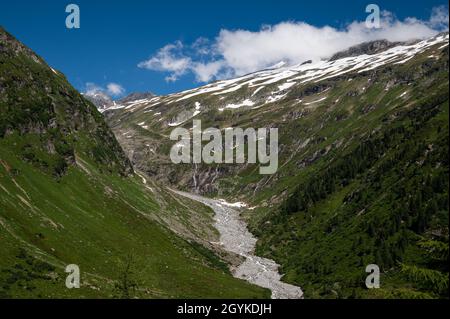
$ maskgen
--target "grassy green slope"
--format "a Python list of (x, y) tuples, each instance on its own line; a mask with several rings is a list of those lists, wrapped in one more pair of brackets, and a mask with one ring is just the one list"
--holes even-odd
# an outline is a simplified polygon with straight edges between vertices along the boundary
[[(152, 218), (152, 214), (164, 214), (150, 190), (144, 190), (140, 178), (126, 178), (116, 175), (100, 173), (92, 163), (84, 162), (87, 173), (73, 166), (59, 181), (17, 158), (14, 151), (14, 138), (0, 141), (1, 158), (0, 173), (0, 221), (1, 227), (0, 294), (5, 297), (120, 297), (123, 293), (115, 288), (124, 272), (125, 265), (130, 254), (133, 258), (131, 280), (136, 282), (138, 289), (131, 295), (143, 298), (194, 297), (231, 298), (244, 297), (248, 298), (268, 296), (264, 290), (235, 279), (229, 274), (221, 261), (208, 251), (175, 235)], [(82, 288), (69, 290), (65, 286), (64, 266), (72, 263), (79, 264), (82, 274)]]
[[(264, 220), (271, 220), (270, 224), (262, 223), (257, 231), (260, 238), (258, 250), (263, 255), (273, 256), (282, 263), (288, 281), (301, 283), (310, 297), (413, 297), (422, 298), (445, 297), (448, 292), (448, 91), (434, 99), (427, 99), (413, 110), (404, 110), (397, 120), (357, 144), (347, 153), (331, 159), (325, 167), (310, 177), (303, 179), (279, 209), (271, 212)], [(382, 289), (370, 291), (364, 290), (365, 266), (374, 263), (379, 265), (384, 274)], [(406, 267), (411, 264), (428, 271), (428, 275), (437, 275), (432, 278), (415, 278)], [(447, 252), (436, 258), (425, 243), (446, 247)]]
[[(272, 257), (282, 265), (286, 281), (302, 285), (307, 297), (334, 298), (437, 298), (448, 297), (448, 98), (448, 50), (441, 52), (440, 59), (431, 61), (424, 55), (405, 65), (394, 69), (388, 68), (353, 79), (366, 87), (365, 94), (358, 103), (350, 98), (330, 110), (317, 111), (315, 118), (299, 120), (298, 126), (314, 127), (312, 123), (320, 123), (314, 137), (316, 141), (304, 154), (307, 160), (290, 162), (284, 168), (287, 175), (302, 166), (300, 173), (277, 184), (277, 190), (268, 190), (257, 195), (264, 201), (278, 191), (286, 191), (288, 197), (275, 207), (258, 209), (252, 212), (252, 230), (259, 236), (258, 253)], [(383, 273), (381, 289), (365, 290), (365, 266), (372, 263), (379, 265)], [(398, 85), (388, 91), (382, 90), (389, 81), (399, 81)], [(338, 87), (331, 93), (342, 100), (343, 92)], [(440, 252), (436, 255), (436, 246)], [(345, 114), (339, 119), (338, 114)]]

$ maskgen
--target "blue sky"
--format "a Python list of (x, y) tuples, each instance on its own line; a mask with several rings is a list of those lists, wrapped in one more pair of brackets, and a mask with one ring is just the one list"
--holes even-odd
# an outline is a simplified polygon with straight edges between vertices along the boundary
[[(328, 1), (266, 0), (252, 1), (238, 0), (216, 1), (207, 0), (187, 1), (155, 1), (133, 0), (122, 1), (90, 0), (57, 1), (53, 0), (27, 1), (2, 1), (0, 8), (0, 24), (40, 55), (53, 67), (63, 72), (77, 89), (84, 92), (87, 84), (105, 89), (109, 83), (117, 83), (128, 93), (135, 91), (150, 91), (161, 94), (179, 91), (201, 85), (201, 80), (209, 80), (241, 74), (281, 59), (293, 62), (298, 51), (299, 59), (307, 56), (308, 45), (295, 40), (296, 49), (277, 47), (278, 36), (286, 34), (288, 43), (290, 34), (310, 30), (307, 26), (317, 28), (319, 37), (326, 33), (321, 27), (327, 25), (341, 31), (354, 21), (365, 21), (367, 14), (364, 10), (369, 3), (377, 3), (381, 10), (389, 11), (396, 16), (390, 17), (392, 25), (409, 17), (414, 17), (422, 21), (429, 21), (433, 8), (443, 5), (448, 5), (446, 1), (435, 0), (403, 1)], [(67, 29), (65, 25), (65, 6), (70, 3), (78, 4), (81, 11), (81, 29)], [(332, 47), (310, 46), (318, 52), (311, 52), (312, 56), (319, 57), (337, 48), (337, 44)], [(251, 52), (244, 52), (239, 56), (242, 44), (247, 42), (254, 47)], [(338, 43), (346, 43), (350, 35), (346, 34), (335, 38)], [(287, 23), (274, 31), (261, 26), (276, 26), (283, 22)], [(216, 40), (222, 30), (229, 30), (220, 39)], [(266, 54), (266, 46), (274, 45)], [(237, 32), (236, 30), (245, 30), (251, 33)], [(309, 24), (299, 26), (300, 21)], [(204, 54), (199, 49), (206, 49)], [(269, 44), (265, 45), (266, 38)]]

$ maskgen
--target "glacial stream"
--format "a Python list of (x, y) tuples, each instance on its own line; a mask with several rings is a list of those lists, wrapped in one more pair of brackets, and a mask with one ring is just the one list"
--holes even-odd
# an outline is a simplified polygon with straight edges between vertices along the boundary
[(272, 290), (272, 299), (299, 299), (303, 298), (303, 292), (299, 287), (282, 282), (278, 269), (279, 265), (270, 259), (259, 257), (254, 255), (254, 250), (257, 240), (248, 230), (245, 222), (241, 219), (237, 210), (232, 208), (233, 205), (227, 204), (226, 202), (207, 198), (192, 194), (178, 191), (173, 191), (176, 193), (202, 203), (212, 208), (215, 213), (215, 226), (220, 234), (220, 242), (224, 250), (238, 254), (245, 257), (245, 261), (237, 267), (233, 273), (234, 277), (246, 280), (251, 283)]

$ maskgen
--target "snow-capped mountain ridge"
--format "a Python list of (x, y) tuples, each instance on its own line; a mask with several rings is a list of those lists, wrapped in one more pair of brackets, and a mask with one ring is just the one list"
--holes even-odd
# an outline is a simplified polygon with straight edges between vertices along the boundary
[(130, 105), (134, 105), (139, 102), (147, 101), (156, 96), (150, 92), (134, 92), (128, 95), (117, 100), (113, 100), (113, 98), (104, 91), (98, 91), (93, 93), (82, 93), (84, 97), (93, 103), (98, 109), (102, 113), (107, 110), (111, 110), (118, 109), (126, 107)]
[(169, 95), (169, 97), (179, 97), (177, 101), (185, 100), (197, 95), (208, 93), (222, 94), (235, 91), (245, 85), (257, 88), (261, 86), (286, 80), (286, 82), (297, 81), (302, 80), (298, 83), (303, 83), (314, 80), (319, 81), (357, 70), (361, 72), (367, 71), (389, 63), (404, 63), (415, 55), (438, 43), (443, 43), (443, 45), (448, 45), (449, 35), (441, 35), (409, 45), (402, 45), (396, 46), (379, 53), (371, 55), (366, 54), (353, 57), (347, 57), (336, 60), (319, 61), (314, 63), (306, 64), (301, 63), (293, 66), (284, 67), (257, 72), (249, 75), (228, 80), (219, 81), (196, 89), (184, 91), (173, 95)]
[[(231, 79), (217, 81), (200, 87), (164, 96), (160, 96), (121, 103), (112, 106), (101, 111), (123, 109), (130, 111), (143, 107), (147, 110), (159, 104), (169, 106), (174, 103), (191, 104), (192, 110), (183, 113), (182, 120), (178, 119), (166, 120), (172, 127), (174, 123), (180, 124), (201, 113), (202, 109), (195, 106), (199, 99), (214, 97), (220, 99), (213, 104), (221, 112), (227, 109), (236, 109), (241, 107), (249, 109), (257, 109), (268, 103), (272, 103), (283, 99), (289, 91), (297, 86), (310, 82), (314, 83), (352, 73), (363, 73), (389, 64), (396, 65), (405, 63), (417, 55), (435, 46), (442, 49), (448, 45), (449, 37), (447, 32), (422, 41), (394, 44), (377, 41), (382, 44), (372, 44), (373, 48), (368, 44), (364, 44), (377, 53), (372, 54), (352, 55), (336, 59), (303, 62), (292, 66), (285, 66), (285, 62), (279, 63), (273, 68), (260, 71)], [(238, 91), (245, 88), (249, 89), (250, 95), (236, 96)], [(387, 48), (382, 51), (383, 46)]]

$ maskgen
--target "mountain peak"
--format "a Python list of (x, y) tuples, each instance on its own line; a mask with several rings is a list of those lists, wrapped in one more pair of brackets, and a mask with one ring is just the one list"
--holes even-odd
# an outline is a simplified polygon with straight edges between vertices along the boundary
[(332, 61), (347, 57), (351, 57), (365, 54), (370, 55), (379, 53), (387, 49), (397, 46), (402, 43), (398, 42), (391, 42), (387, 40), (383, 39), (382, 40), (378, 40), (366, 42), (353, 46), (343, 51), (341, 51), (333, 55), (329, 60)]
[(155, 94), (154, 94), (150, 92), (134, 92), (116, 101), (120, 104), (122, 104), (133, 101), (145, 99), (149, 99), (155, 97)]
[(112, 98), (106, 93), (102, 91), (95, 91), (97, 92), (89, 93), (83, 93), (83, 96), (88, 100), (94, 104), (99, 110), (103, 110), (106, 109), (114, 104), (114, 102)]
[(83, 96), (91, 102), (102, 112), (113, 106), (118, 105), (124, 105), (131, 102), (141, 100), (154, 98), (155, 94), (148, 92), (133, 92), (128, 95), (117, 100), (115, 100), (109, 95), (105, 92), (101, 90), (94, 91), (96, 92), (83, 93)]

